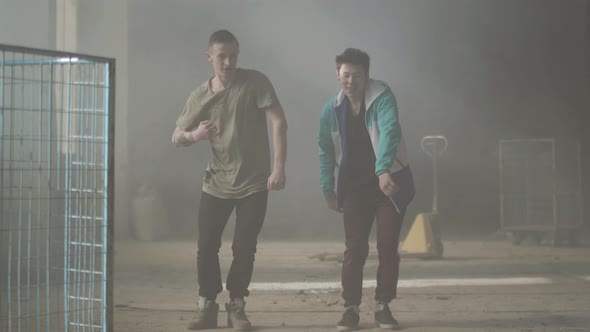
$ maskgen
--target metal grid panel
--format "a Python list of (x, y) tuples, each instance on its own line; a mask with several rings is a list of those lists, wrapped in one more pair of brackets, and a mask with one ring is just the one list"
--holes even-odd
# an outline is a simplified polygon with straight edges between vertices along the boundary
[(542, 227), (556, 228), (563, 227), (576, 227), (582, 223), (583, 213), (581, 179), (580, 150), (578, 144), (562, 144), (557, 146), (554, 139), (523, 139), (521, 140), (503, 140), (499, 141), (500, 201), (500, 208), (501, 224), (503, 228)]
[(112, 326), (112, 277), (111, 244), (112, 236), (113, 120), (114, 60), (86, 56), (0, 45), (0, 251), (0, 331), (110, 331)]

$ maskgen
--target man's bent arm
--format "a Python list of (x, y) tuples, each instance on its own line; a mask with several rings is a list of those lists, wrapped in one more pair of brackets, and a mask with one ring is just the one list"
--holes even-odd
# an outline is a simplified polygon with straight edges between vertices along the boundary
[(172, 142), (178, 147), (184, 147), (189, 146), (195, 143), (197, 141), (193, 141), (190, 136), (191, 133), (182, 129), (178, 127), (176, 127), (172, 137)]

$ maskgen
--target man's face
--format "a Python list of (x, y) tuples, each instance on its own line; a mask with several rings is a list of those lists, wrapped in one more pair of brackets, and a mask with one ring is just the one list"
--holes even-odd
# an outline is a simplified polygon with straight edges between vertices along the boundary
[(346, 64), (342, 64), (338, 72), (338, 79), (344, 92), (346, 96), (351, 97), (362, 97), (365, 91), (365, 88), (368, 81), (368, 74), (365, 70), (362, 65)]
[(230, 43), (215, 43), (210, 46), (207, 53), (208, 60), (211, 64), (216, 75), (224, 79), (231, 79), (236, 71), (239, 52), (238, 44), (235, 41)]

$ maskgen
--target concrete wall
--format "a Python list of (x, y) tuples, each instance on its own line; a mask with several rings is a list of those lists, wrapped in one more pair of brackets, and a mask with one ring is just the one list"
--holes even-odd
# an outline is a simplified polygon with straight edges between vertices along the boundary
[(0, 0), (0, 43), (5, 44), (42, 48), (53, 48), (55, 43), (55, 0)]

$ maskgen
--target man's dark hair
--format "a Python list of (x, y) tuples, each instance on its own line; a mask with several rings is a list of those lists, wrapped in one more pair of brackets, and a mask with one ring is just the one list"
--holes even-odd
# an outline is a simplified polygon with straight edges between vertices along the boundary
[(370, 58), (368, 54), (363, 51), (359, 49), (353, 48), (348, 48), (341, 54), (336, 56), (335, 60), (338, 72), (343, 64), (347, 64), (360, 65), (364, 68), (367, 73), (369, 73), (370, 62)]
[(210, 38), (209, 39), (209, 47), (216, 43), (230, 43), (235, 42), (238, 46), (239, 48), (239, 43), (237, 39), (232, 33), (227, 30), (218, 30), (211, 34)]

